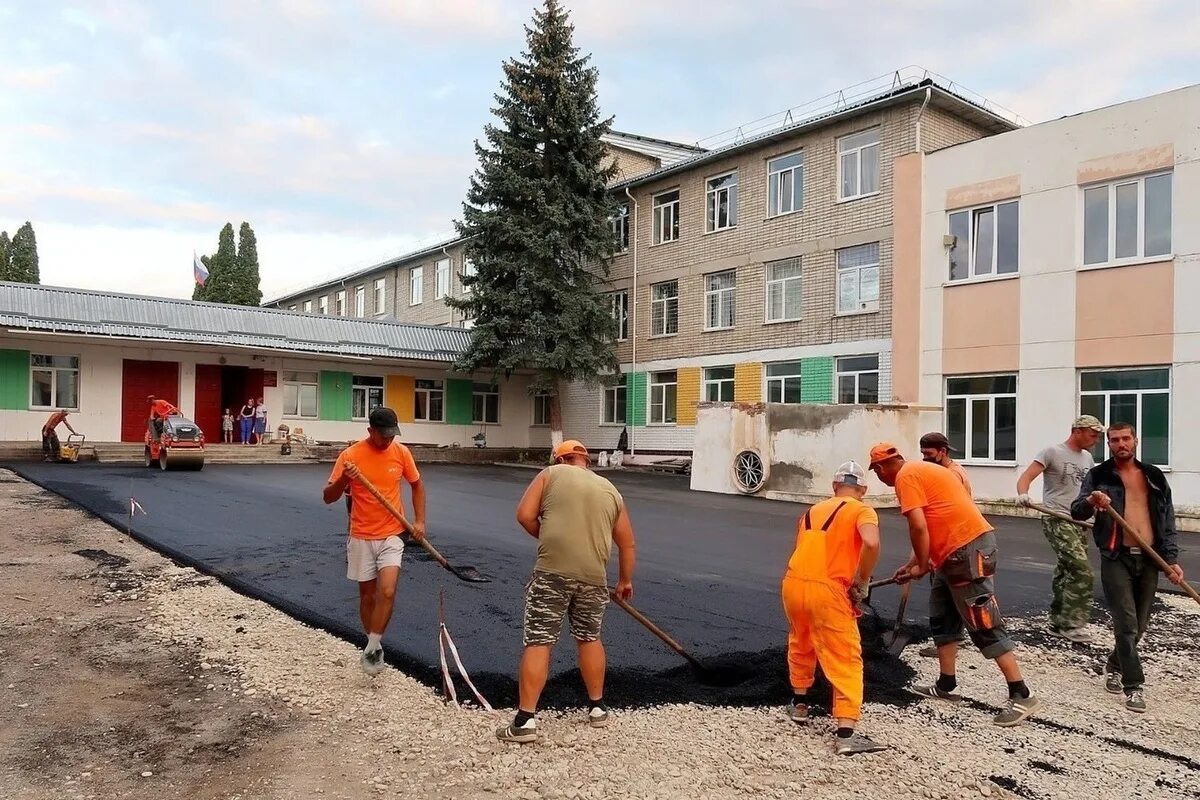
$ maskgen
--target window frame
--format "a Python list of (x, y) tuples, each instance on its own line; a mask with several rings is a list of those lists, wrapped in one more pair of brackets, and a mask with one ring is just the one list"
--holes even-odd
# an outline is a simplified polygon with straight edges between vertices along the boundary
[[(805, 151), (800, 149), (770, 157), (767, 161), (768, 186), (767, 219), (773, 219), (797, 213), (803, 210), (804, 192), (803, 184), (805, 165)], [(783, 211), (783, 173), (791, 173), (792, 195), (789, 199), (794, 207)], [(800, 157), (800, 164), (779, 168), (772, 168), (773, 163), (796, 156)], [(773, 207), (778, 210), (772, 212)]]
[(608, 294), (611, 315), (617, 324), (617, 336), (616, 341), (627, 341), (629, 332), (629, 290), (616, 290)]
[(373, 315), (380, 316), (386, 313), (386, 278), (378, 278), (373, 281), (372, 292)]
[[(737, 168), (705, 179), (705, 233), (715, 233), (733, 229), (737, 227), (738, 208), (738, 189), (739, 177)], [(722, 196), (724, 196), (726, 215), (724, 225), (718, 225), (719, 220)], [(713, 183), (732, 178), (733, 181), (714, 187)]]
[[(485, 425), (501, 425), (500, 408), (500, 392), (498, 384), (472, 383), (472, 424)], [(483, 398), (483, 410), (482, 419), (476, 417), (476, 398)], [(495, 416), (494, 420), (487, 419), (490, 410), (488, 406), (488, 398), (495, 398), (493, 405)]]
[[(838, 137), (836, 145), (836, 155), (837, 161), (836, 174), (838, 197), (836, 202), (847, 202), (878, 195), (880, 190), (882, 166), (880, 126), (876, 125)], [(862, 192), (863, 183), (862, 176), (863, 151), (872, 147), (876, 148), (876, 173), (875, 178), (876, 188), (868, 192)], [(843, 195), (843, 158), (847, 155), (854, 155), (856, 164), (856, 193)], [(849, 139), (873, 131), (875, 135), (875, 142), (844, 150), (841, 143)]]
[[(287, 370), (282, 372), (280, 383), (283, 395), (282, 408), (284, 418), (310, 420), (315, 420), (319, 418), (319, 398), (320, 394), (319, 381), (319, 372), (310, 370)], [(312, 387), (313, 414), (304, 414), (304, 395), (303, 388)], [(296, 387), (296, 402), (294, 412), (288, 413), (287, 395), (289, 386)], [(312, 380), (300, 380), (294, 376), (312, 376)], [(289, 379), (289, 375), (294, 377)]]
[[(731, 330), (736, 328), (737, 322), (736, 304), (737, 282), (736, 268), (704, 274), (704, 332)], [(732, 276), (732, 285), (712, 288), (712, 280)], [(729, 324), (713, 324), (712, 300), (716, 300), (716, 322), (721, 323), (726, 315), (722, 312), (728, 311)]]
[[(1173, 168), (1081, 185), (1079, 194), (1081, 239), (1080, 244), (1080, 269), (1095, 269), (1133, 264), (1173, 260), (1176, 241), (1174, 234), (1175, 215), (1173, 206), (1175, 195)], [(1164, 254), (1145, 255), (1146, 214), (1145, 187), (1146, 181), (1157, 177), (1170, 177), (1171, 202), (1167, 205), (1170, 216), (1168, 223), (1170, 246)], [(1118, 257), (1116, 253), (1117, 237), (1117, 188), (1137, 184), (1137, 251), (1135, 255)], [(1106, 257), (1105, 261), (1087, 262), (1087, 234), (1086, 201), (1087, 193), (1102, 188), (1106, 189)]]
[[(600, 426), (626, 426), (628, 422), (628, 392), (627, 375), (623, 375), (623, 382), (612, 386), (603, 386), (601, 392), (601, 401)], [(607, 419), (608, 405), (608, 395), (611, 391), (613, 402), (613, 420)], [(616, 411), (618, 404), (618, 391), (622, 396), (620, 402), (623, 412), (620, 420), (616, 420)]]
[[(651, 246), (666, 244), (680, 240), (680, 222), (681, 196), (680, 189), (678, 187), (652, 195), (652, 237)], [(661, 203), (660, 199), (674, 194), (674, 200)], [(670, 226), (665, 225), (668, 215), (672, 221)], [(670, 232), (669, 238), (663, 235)]]
[(325, 315), (329, 314), (329, 295), (322, 295), (318, 300), (318, 309), (320, 314)]
[[(704, 402), (734, 402), (736, 389), (736, 374), (734, 365), (724, 365), (726, 366), (707, 367), (703, 368), (702, 379), (701, 396)], [(728, 371), (726, 378), (724, 371), (720, 377), (713, 377), (709, 374), (717, 370)], [(710, 389), (715, 389), (716, 398), (710, 397)], [(721, 397), (727, 393), (728, 399)]]
[[(1171, 365), (1146, 365), (1120, 368), (1089, 368), (1077, 370), (1076, 383), (1077, 409), (1083, 409), (1083, 397), (1104, 397), (1104, 414), (1100, 416), (1100, 421), (1107, 427), (1112, 421), (1123, 421), (1130, 422), (1136, 427), (1138, 438), (1138, 446), (1136, 456), (1139, 460), (1143, 460), (1143, 428), (1144, 406), (1142, 399), (1145, 395), (1167, 395), (1167, 444), (1166, 463), (1147, 462), (1166, 470), (1170, 470), (1173, 426), (1171, 424), (1171, 396), (1173, 389), (1173, 370)], [(1084, 374), (1108, 374), (1150, 370), (1166, 372), (1167, 388), (1111, 390), (1084, 390), (1082, 386)], [(1137, 399), (1137, 420), (1110, 420), (1112, 395), (1135, 395)], [(1097, 463), (1108, 458), (1107, 441), (1103, 435), (1098, 445), (1103, 457), (1097, 459)]]
[[(546, 394), (533, 395), (533, 420), (531, 424), (534, 427), (546, 427), (550, 425), (550, 407), (549, 403), (551, 395)], [(538, 414), (544, 405), (544, 409), (541, 415)], [(543, 416), (543, 421), (539, 422), (539, 416)]]
[[(364, 375), (352, 375), (351, 388), (351, 421), (367, 421), (372, 410), (376, 407), (385, 405), (385, 381), (382, 376)], [(367, 414), (357, 417), (354, 413), (355, 405), (355, 397), (361, 390), (364, 394), (364, 405)], [(371, 394), (377, 389), (379, 402), (375, 406), (371, 406)], [(379, 384), (369, 383), (359, 383), (363, 378), (373, 381), (377, 380)]]
[[(955, 209), (946, 213), (946, 233), (952, 232), (952, 218), (963, 214), (967, 215), (967, 229), (966, 258), (967, 276), (960, 278), (954, 277), (952, 260), (953, 253), (963, 244), (957, 240), (947, 253), (947, 269), (946, 282), (954, 284), (975, 281), (996, 280), (1019, 276), (1021, 255), (1020, 238), (1020, 197)], [(1017, 262), (1011, 271), (1001, 272), (999, 263), (1000, 249), (1000, 207), (1015, 205), (1017, 222), (1016, 237)], [(991, 211), (992, 229), (990, 263), (990, 271), (985, 273), (977, 273), (978, 216), (985, 211)]]
[[(802, 361), (791, 361), (771, 362), (764, 365), (764, 396), (767, 403), (792, 404), (803, 404), (802, 389), (803, 385), (802, 372)], [(786, 399), (787, 395), (788, 381), (797, 381), (795, 388), (799, 399), (794, 403), (789, 403)], [(778, 375), (771, 375), (771, 367), (794, 367), (795, 372)], [(772, 384), (778, 384), (780, 400), (773, 400), (771, 395), (772, 391)]]
[(295, 304), (290, 304), (288, 307), (288, 311), (291, 312), (296, 312), (297, 310), (297, 305)]
[[(45, 411), (59, 410), (78, 411), (80, 407), (81, 393), (82, 356), (75, 354), (58, 354), (42, 352), (30, 352), (28, 358), (29, 380), (28, 401), (30, 410)], [(35, 404), (33, 394), (37, 385), (33, 375), (38, 372), (50, 373), (50, 405)], [(59, 373), (74, 373), (74, 404), (60, 404)], [(55, 359), (74, 359), (74, 366), (57, 366), (53, 363)], [(33, 360), (39, 357), (49, 359), (51, 363), (47, 366), (35, 365)]]
[[(651, 327), (650, 338), (663, 338), (677, 335), (679, 328), (679, 283), (678, 279), (669, 280), (651, 284), (651, 314), (650, 321)], [(656, 298), (656, 287), (674, 285), (674, 294), (668, 297)], [(657, 331), (655, 326), (656, 318), (656, 311), (660, 303), (662, 308), (661, 317), (662, 323), (662, 332)], [(669, 314), (672, 304), (674, 308), (674, 330), (667, 330), (671, 327), (669, 323), (671, 318)]]
[[(440, 379), (416, 378), (414, 382), (414, 422), (441, 424), (445, 424), (446, 412), (445, 402), (446, 394), (445, 380)], [(440, 395), (440, 417), (436, 419), (432, 418), (431, 412), (432, 406), (432, 399), (434, 395)], [(418, 398), (424, 396), (425, 411), (422, 417)], [(421, 383), (437, 384), (432, 386), (422, 386)]]
[(313, 301), (311, 299), (303, 301), (302, 307), (303, 313), (312, 313), (313, 305)]
[(435, 300), (442, 299), (451, 295), (451, 289), (452, 259), (448, 257), (439, 259), (435, 263)]
[[(648, 374), (648, 415), (647, 426), (668, 427), (677, 425), (678, 395), (678, 370), (663, 370)], [(667, 421), (667, 392), (669, 388), (674, 388), (674, 402), (670, 408), (671, 419)], [(655, 407), (660, 407), (661, 417), (659, 421), (655, 421)], [(672, 380), (658, 380), (661, 376), (672, 375)], [(656, 389), (660, 397), (655, 400)]]
[[(859, 353), (838, 356), (834, 357), (834, 390), (835, 404), (858, 405), (879, 405), (878, 393), (881, 378), (880, 353)], [(862, 389), (861, 384), (862, 375), (874, 374), (876, 378), (876, 400), (872, 403), (864, 403), (860, 399)], [(842, 361), (854, 358), (873, 358), (877, 361), (874, 369), (843, 369), (841, 365)], [(842, 376), (854, 376), (854, 403), (842, 403), (841, 398), (841, 380)]]
[(346, 315), (346, 289), (341, 289), (336, 292), (334, 296), (334, 315), (340, 317)]
[[(764, 276), (764, 324), (772, 324), (798, 321), (803, 318), (803, 257), (797, 257), (766, 262), (763, 266)], [(788, 284), (794, 282), (799, 285), (798, 296), (799, 308), (794, 316), (787, 316)], [(781, 307), (783, 316), (776, 318), (772, 317), (772, 287), (778, 287), (781, 294)], [(774, 268), (785, 266), (791, 266), (793, 263), (800, 270), (798, 275), (781, 278), (772, 277)]]
[[(959, 462), (966, 465), (1017, 466), (1017, 459), (996, 459), (997, 432), (996, 421), (996, 399), (1013, 399), (1014, 425), (1013, 431), (1014, 453), (1018, 435), (1019, 416), (1017, 405), (1019, 401), (1020, 373), (1015, 371), (943, 376), (943, 404), (947, 436), (951, 434), (949, 423), (949, 406), (951, 401), (962, 401), (964, 405), (964, 431)], [(1013, 391), (970, 394), (951, 394), (949, 384), (953, 380), (984, 378), (1009, 378), (1013, 379)], [(973, 424), (975, 401), (988, 400), (989, 430), (988, 456), (984, 458), (973, 456)]]
[(466, 295), (472, 293), (472, 288), (463, 281), (463, 277), (474, 277), (477, 273), (476, 267), (472, 261), (464, 256), (461, 261), (461, 268), (459, 274), (459, 281), (462, 294)]
[[(882, 264), (881, 242), (870, 242), (862, 244), (835, 249), (835, 316), (851, 316), (861, 314), (879, 313), (882, 294)], [(842, 296), (841, 287), (843, 271), (849, 273), (852, 269), (858, 272), (858, 283), (856, 293), (857, 301), (859, 308), (848, 310), (842, 308)], [(840, 253), (875, 246), (875, 258), (874, 262), (847, 267), (843, 267), (840, 262)], [(876, 270), (876, 299), (869, 301), (862, 301), (862, 272), (872, 268)], [(869, 307), (863, 308), (864, 303)]]
[(360, 318), (365, 318), (366, 306), (366, 297), (365, 292), (366, 288), (365, 284), (355, 287), (354, 301), (355, 303), (355, 317)]
[(423, 286), (424, 282), (423, 271), (423, 264), (409, 268), (409, 279), (410, 295), (409, 306), (421, 305), (423, 302)]
[(617, 213), (609, 217), (609, 224), (616, 242), (616, 253), (620, 254), (628, 251), (629, 247), (629, 202), (620, 202)]

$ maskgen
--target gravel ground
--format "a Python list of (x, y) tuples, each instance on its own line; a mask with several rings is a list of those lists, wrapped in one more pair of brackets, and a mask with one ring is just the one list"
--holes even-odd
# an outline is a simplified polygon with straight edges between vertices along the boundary
[[(5, 763), (4, 796), (16, 798), (109, 797), (487, 797), (530, 798), (783, 797), (802, 792), (807, 798), (890, 797), (960, 798), (974, 796), (1045, 798), (1200, 797), (1200, 750), (1196, 736), (1198, 607), (1188, 599), (1164, 595), (1146, 642), (1149, 714), (1129, 715), (1102, 687), (1101, 648), (1078, 648), (1043, 636), (1044, 618), (1015, 621), (1028, 683), (1051, 704), (1036, 723), (1005, 732), (990, 725), (991, 705), (1001, 702), (1004, 687), (993, 667), (975, 654), (964, 654), (959, 686), (972, 700), (958, 708), (927, 701), (903, 707), (868, 702), (863, 730), (893, 749), (849, 760), (831, 755), (828, 719), (801, 730), (783, 718), (778, 708), (721, 708), (675, 704), (620, 712), (608, 730), (589, 729), (579, 710), (542, 715), (544, 742), (520, 748), (495, 742), (493, 731), (509, 715), (448, 707), (425, 686), (392, 669), (371, 680), (360, 673), (354, 647), (139, 547), (118, 532), (6, 473), (0, 474), (0, 615), (0, 762)], [(909, 647), (904, 657), (923, 678), (934, 675), (936, 665)]]

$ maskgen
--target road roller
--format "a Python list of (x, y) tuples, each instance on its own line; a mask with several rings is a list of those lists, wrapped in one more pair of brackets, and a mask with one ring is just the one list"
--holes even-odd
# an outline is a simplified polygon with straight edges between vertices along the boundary
[(158, 466), (162, 471), (173, 470), (199, 470), (203, 468), (205, 456), (205, 444), (203, 432), (196, 423), (180, 415), (172, 415), (162, 420), (162, 434), (156, 442), (152, 428), (148, 428), (145, 439), (145, 467)]

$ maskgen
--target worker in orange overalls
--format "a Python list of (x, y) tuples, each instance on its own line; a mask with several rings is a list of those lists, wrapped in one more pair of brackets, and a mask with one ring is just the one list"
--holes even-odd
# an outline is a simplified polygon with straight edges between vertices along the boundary
[(791, 627), (788, 642), (789, 678), (794, 693), (788, 716), (797, 723), (806, 723), (810, 715), (806, 696), (813, 683), (818, 662), (833, 688), (833, 714), (837, 724), (835, 753), (842, 755), (876, 752), (887, 748), (854, 731), (861, 714), (864, 678), (861, 641), (857, 623), (857, 604), (866, 598), (870, 578), (880, 552), (879, 526), (876, 511), (861, 501), (866, 492), (866, 473), (860, 465), (852, 461), (842, 464), (835, 473), (832, 498), (812, 506), (799, 523), (796, 544), (782, 584), (783, 605)]
[(177, 407), (165, 400), (158, 399), (153, 395), (148, 395), (148, 401), (150, 408), (149, 428), (154, 442), (160, 441), (164, 426), (164, 421), (168, 416), (177, 415), (181, 413)]

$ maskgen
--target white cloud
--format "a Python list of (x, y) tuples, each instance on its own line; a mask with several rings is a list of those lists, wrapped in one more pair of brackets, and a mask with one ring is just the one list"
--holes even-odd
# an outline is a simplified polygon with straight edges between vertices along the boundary
[(19, 68), (0, 72), (0, 85), (12, 90), (23, 91), (45, 90), (57, 83), (63, 77), (71, 72), (72, 65), (68, 63), (59, 63), (43, 67), (37, 67)]

